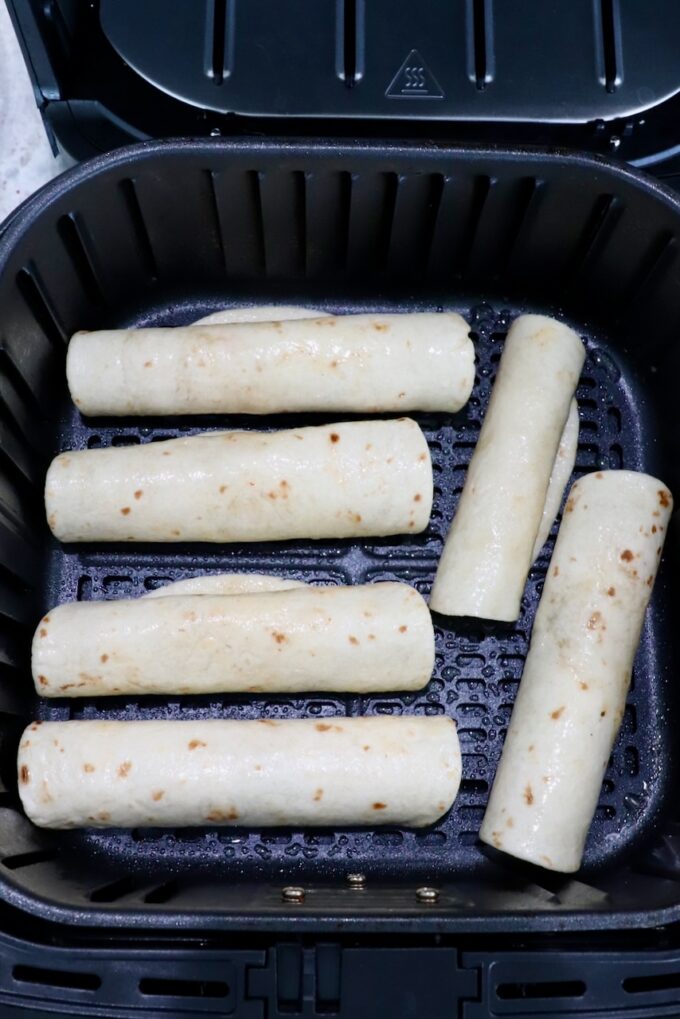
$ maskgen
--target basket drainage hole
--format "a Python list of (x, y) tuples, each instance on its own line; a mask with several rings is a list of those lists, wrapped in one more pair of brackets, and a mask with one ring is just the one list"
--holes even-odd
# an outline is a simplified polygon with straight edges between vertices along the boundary
[(71, 972), (38, 968), (24, 965), (16, 965), (12, 971), (13, 979), (18, 982), (36, 984), (45, 986), (79, 990), (94, 991), (99, 989), (102, 982), (100, 977), (93, 973)]
[(578, 979), (571, 981), (537, 982), (509, 983), (503, 983), (496, 986), (496, 994), (499, 999), (508, 1000), (577, 997), (582, 997), (586, 990), (586, 984)]
[(201, 981), (148, 978), (143, 978), (139, 984), (139, 989), (142, 994), (150, 996), (181, 997), (212, 998), (223, 998), (228, 996), (230, 988), (227, 983), (219, 981)]
[(623, 990), (628, 993), (642, 993), (654, 991), (669, 990), (680, 988), (680, 973), (663, 973), (661, 974), (650, 974), (645, 976), (631, 977), (624, 979), (622, 983)]

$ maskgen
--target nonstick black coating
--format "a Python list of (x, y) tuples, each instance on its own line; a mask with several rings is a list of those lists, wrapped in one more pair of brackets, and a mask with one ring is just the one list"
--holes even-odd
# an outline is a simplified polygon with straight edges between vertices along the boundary
[[(434, 912), (411, 922), (475, 928), (564, 925), (580, 913), (595, 927), (617, 922), (623, 908), (645, 912), (670, 904), (667, 881), (637, 898), (631, 890), (630, 867), (663, 871), (657, 834), (670, 829), (675, 758), (672, 735), (674, 638), (668, 562), (662, 569), (645, 627), (624, 719), (606, 776), (579, 879), (565, 880), (503, 859), (479, 846), (477, 834), (513, 703), (555, 532), (531, 572), (517, 626), (463, 623), (436, 617), (436, 669), (427, 689), (418, 694), (365, 697), (226, 696), (35, 701), (25, 656), (31, 628), (41, 611), (67, 600), (134, 597), (169, 580), (217, 571), (267, 571), (324, 584), (406, 580), (427, 595), (483, 416), (508, 325), (523, 310), (562, 315), (585, 339), (588, 357), (578, 390), (581, 430), (575, 477), (601, 468), (647, 469), (674, 485), (671, 383), (670, 313), (680, 299), (667, 267), (674, 263), (678, 212), (674, 200), (625, 172), (585, 158), (437, 150), (287, 148), (179, 143), (141, 147), (82, 166), (26, 206), (0, 244), (0, 333), (9, 370), (4, 401), (9, 436), (25, 450), (26, 463), (5, 462), (8, 530), (34, 549), (31, 567), (14, 547), (12, 565), (0, 573), (8, 598), (21, 585), (23, 614), (6, 671), (16, 702), (11, 711), (44, 718), (312, 717), (367, 714), (448, 714), (459, 723), (464, 778), (456, 805), (440, 823), (423, 831), (389, 829), (318, 831), (220, 829), (40, 832), (19, 815), (11, 774), (17, 723), (6, 710), (6, 830), (0, 837), (0, 894), (37, 914), (80, 922), (125, 922), (168, 925), (178, 914), (195, 926), (232, 924), (249, 912), (253, 923), (289, 922), (279, 891), (290, 882), (343, 891), (336, 908), (316, 907), (315, 922), (402, 923), (404, 910), (387, 890), (430, 882), (451, 890)], [(219, 307), (276, 300), (309, 304), (332, 311), (456, 309), (466, 316), (474, 334), (478, 364), (473, 398), (459, 415), (414, 415), (427, 435), (434, 463), (436, 500), (426, 533), (402, 538), (222, 546), (61, 546), (46, 535), (40, 496), (45, 464), (55, 450), (133, 444), (220, 427), (275, 428), (340, 418), (83, 419), (68, 400), (63, 381), (63, 338), (75, 329), (114, 325), (181, 325)], [(364, 873), (368, 888), (347, 898), (346, 874)], [(609, 885), (626, 895), (614, 909)], [(19, 410), (37, 434), (26, 436)]]

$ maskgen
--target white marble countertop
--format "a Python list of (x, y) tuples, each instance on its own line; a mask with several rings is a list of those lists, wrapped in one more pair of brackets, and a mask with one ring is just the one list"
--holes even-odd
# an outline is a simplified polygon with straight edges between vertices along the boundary
[(0, 223), (24, 199), (67, 166), (66, 158), (54, 158), (46, 136), (29, 77), (4, 1), (0, 0)]

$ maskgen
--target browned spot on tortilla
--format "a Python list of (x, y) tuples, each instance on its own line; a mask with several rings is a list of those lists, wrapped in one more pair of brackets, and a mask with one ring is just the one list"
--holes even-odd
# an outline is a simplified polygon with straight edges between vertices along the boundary
[(662, 489), (658, 491), (659, 501), (660, 505), (665, 508), (671, 505), (670, 492)]
[(628, 562), (632, 561), (634, 557), (634, 553), (630, 550), (626, 548), (621, 554), (620, 558), (624, 561)]
[(148, 360), (149, 361), (144, 362), (144, 367), (147, 368), (151, 367), (152, 365), (152, 361)]
[(397, 398), (402, 398), (406, 395), (404, 391), (403, 391), (399, 393), (398, 394)]
[(197, 739), (192, 739), (188, 744), (188, 750), (194, 750), (200, 747), (205, 747), (208, 745), (204, 741)]
[(374, 810), (381, 810), (386, 809), (386, 804), (379, 802), (374, 802), (372, 806)]
[(86, 773), (92, 773), (96, 770), (94, 765), (88, 762), (87, 762), (83, 764), (83, 771)]
[(173, 529), (171, 532), (172, 535), (175, 536), (179, 537), (181, 533), (182, 532), (178, 529)]
[(604, 478), (602, 472), (596, 472), (595, 474), (595, 478), (600, 479)]
[(121, 763), (118, 769), (118, 776), (121, 778), (126, 778), (130, 771), (132, 767), (132, 761), (125, 761)]
[(416, 502), (417, 502), (421, 501), (422, 497), (423, 496), (419, 493), (417, 493), (414, 497), (413, 501)]
[(212, 810), (206, 817), (206, 821), (218, 822), (228, 820), (234, 820), (238, 819), (238, 814), (234, 807), (230, 807), (228, 812), (224, 812), (219, 810)]
[(601, 626), (602, 620), (602, 616), (600, 612), (596, 610), (590, 617), (586, 625), (588, 629), (593, 630), (597, 629)]
[(553, 576), (557, 577), (559, 574), (559, 566), (557, 565), (556, 564), (553, 568)]
[(278, 496), (275, 492), (271, 491), (267, 493), (269, 499), (272, 500), (276, 500)]
[(20, 771), (20, 780), (23, 784), (27, 784), (30, 779), (30, 775), (28, 767), (26, 765), (22, 765)]
[(532, 789), (530, 784), (527, 784), (524, 790), (524, 799), (528, 806), (534, 803), (534, 797)]
[(355, 636), (351, 635), (348, 638), (350, 644), (355, 645), (359, 645), (359, 641)]
[(362, 517), (361, 514), (357, 513), (353, 513), (354, 514), (351, 514), (352, 518), (356, 523), (360, 523), (362, 521)]
[(607, 712), (607, 710), (606, 709), (602, 709), (600, 712), (600, 717), (602, 718), (606, 716)]
[(427, 460), (427, 454), (423, 453), (421, 453), (418, 457), (418, 461), (422, 462)]
[(288, 639), (285, 634), (278, 631), (272, 631), (272, 637), (277, 644), (281, 644), (286, 643)]
[(155, 801), (160, 801), (163, 797), (166, 791), (162, 790), (157, 790), (152, 793), (152, 799)]
[(493, 845), (498, 849), (502, 848), (501, 832), (496, 831), (491, 834)]
[(409, 529), (410, 528), (412, 528), (415, 526), (415, 522), (412, 520), (410, 520), (408, 524)]
[(369, 635), (368, 633), (368, 640), (375, 640), (376, 638), (374, 634), (370, 633)]
[(544, 861), (548, 867), (552, 867), (552, 861), (550, 857), (546, 855), (542, 855), (541, 854), (540, 859)]
[(259, 721), (261, 725), (262, 724), (270, 726), (276, 726), (278, 723), (274, 721), (267, 719), (261, 719), (257, 721)]
[(318, 723), (315, 727), (317, 731), (323, 732), (331, 730), (333, 727), (332, 725), (325, 723)]
[(39, 632), (39, 637), (44, 638), (48, 636), (48, 632), (45, 628), (41, 628)]
[(380, 323), (375, 323), (374, 326), (374, 330), (376, 331), (383, 332), (388, 330), (388, 325)]
[(506, 825), (508, 828), (512, 828), (514, 826), (514, 822), (513, 818), (510, 817), (506, 819)]
[(109, 821), (111, 816), (109, 812), (103, 811), (97, 815), (97, 819), (103, 822)]
[(54, 529), (56, 525), (56, 515), (54, 514), (50, 514), (48, 518), (48, 524), (50, 528), (50, 529), (55, 530)]
[(322, 798), (323, 794), (323, 790), (322, 788), (318, 788), (315, 793), (313, 797), (314, 801), (320, 801)]
[(616, 591), (615, 587), (611, 586), (610, 586), (607, 591), (608, 596), (613, 597), (615, 596), (616, 592)]
[(120, 511), (123, 516), (128, 515), (131, 511), (130, 507), (122, 507)]
[(257, 771), (262, 771), (262, 765), (260, 764), (255, 764), (254, 766), (254, 770)]
[(407, 632), (408, 628), (408, 626), (404, 624), (403, 624), (399, 626), (399, 633), (403, 633)]
[(50, 618), (49, 615), (45, 615), (41, 621), (42, 623), (46, 624), (50, 622)]
[(565, 709), (564, 705), (551, 712), (551, 718), (555, 720), (559, 719), (559, 718)]
[(100, 656), (100, 660), (103, 664), (104, 663), (109, 660), (109, 655), (105, 653)]
[(139, 489), (134, 492), (134, 498), (137, 500), (141, 499), (143, 495), (143, 490)]
[(37, 729), (42, 723), (42, 721), (36, 721), (30, 726), (31, 731), (37, 731)]
[(661, 554), (662, 548), (660, 545), (657, 549), (656, 554), (658, 556), (662, 555)]
[(532, 744), (528, 746), (528, 751), (531, 752), (534, 750), (534, 744)]
[(227, 490), (227, 486), (225, 485), (221, 485), (219, 488), (220, 495), (221, 494), (225, 494), (223, 493)]
[(583, 681), (579, 681), (579, 686), (581, 690), (587, 690), (589, 689), (589, 685), (588, 683)]
[(365, 446), (365, 450), (368, 451), (373, 448), (373, 447), (372, 443), (367, 443)]
[(164, 456), (169, 456), (171, 455), (171, 451), (166, 451), (168, 450), (162, 452), (163, 457)]
[(247, 689), (248, 692), (263, 692), (263, 688), (264, 687), (255, 685), (256, 686), (249, 686)]
[(337, 368), (338, 364), (338, 360), (334, 360), (330, 362), (331, 369), (332, 368)]
[(575, 504), (575, 500), (571, 496), (567, 501), (565, 508), (565, 512), (569, 513), (574, 511)]
[(49, 684), (48, 683), (48, 679), (43, 675), (39, 675), (38, 678), (39, 683), (44, 686)]
[(332, 443), (336, 443), (340, 440), (340, 436), (336, 433), (331, 433), (329, 437)]
[(369, 751), (370, 749), (370, 745), (364, 745), (363, 748), (364, 751)]

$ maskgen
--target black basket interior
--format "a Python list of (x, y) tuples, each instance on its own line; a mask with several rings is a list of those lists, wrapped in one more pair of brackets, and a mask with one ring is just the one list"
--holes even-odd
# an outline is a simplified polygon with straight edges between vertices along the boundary
[[(680, 204), (666, 192), (626, 170), (586, 157), (423, 148), (306, 145), (178, 143), (142, 145), (81, 166), (40, 193), (22, 210), (0, 240), (0, 768), (0, 896), (36, 915), (78, 923), (215, 926), (299, 922), (482, 929), (651, 924), (680, 911), (677, 808), (672, 797), (678, 757), (673, 738), (676, 639), (669, 577), (675, 555), (673, 528), (641, 642), (622, 730), (612, 755), (579, 878), (562, 878), (489, 854), (476, 839), (518, 684), (553, 539), (532, 569), (517, 626), (468, 626), (438, 619), (435, 674), (425, 692), (405, 696), (125, 698), (38, 702), (33, 693), (28, 660), (30, 637), (41, 612), (62, 600), (134, 597), (171, 579), (224, 570), (269, 571), (326, 584), (403, 579), (427, 595), (485, 408), (509, 322), (522, 310), (562, 314), (585, 338), (589, 354), (578, 391), (581, 427), (576, 476), (598, 468), (646, 469), (680, 493), (673, 394), (678, 348)], [(435, 467), (435, 503), (428, 531), (408, 538), (222, 546), (61, 546), (47, 536), (42, 500), (44, 469), (55, 450), (141, 443), (218, 427), (270, 428), (326, 420), (321, 417), (84, 420), (71, 406), (64, 382), (65, 341), (74, 329), (137, 324), (179, 325), (228, 304), (273, 301), (306, 303), (333, 311), (456, 308), (469, 318), (477, 341), (477, 378), (470, 404), (457, 416), (415, 415), (427, 435)], [(27, 718), (305, 717), (403, 713), (451, 715), (458, 723), (465, 771), (458, 801), (441, 822), (427, 830), (259, 831), (220, 829), (42, 832), (22, 817), (13, 769), (18, 735)], [(293, 911), (281, 901), (282, 885), (303, 883), (311, 892)], [(413, 890), (425, 881), (442, 889), (437, 905), (417, 905)], [(346, 875), (357, 870), (367, 877), (362, 892), (347, 887)]]

